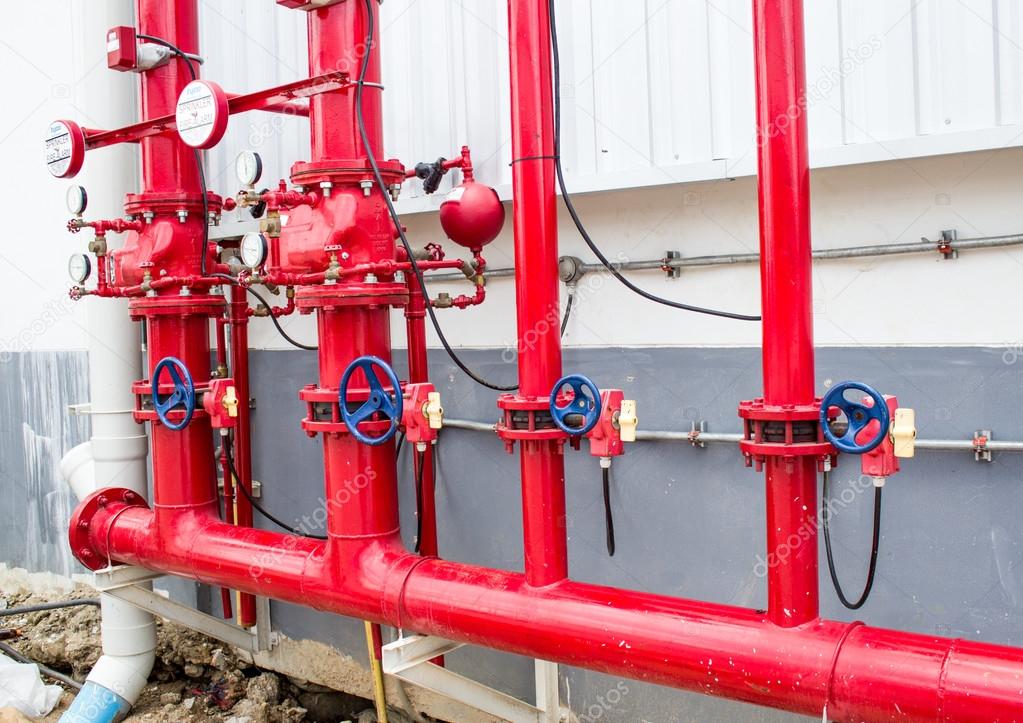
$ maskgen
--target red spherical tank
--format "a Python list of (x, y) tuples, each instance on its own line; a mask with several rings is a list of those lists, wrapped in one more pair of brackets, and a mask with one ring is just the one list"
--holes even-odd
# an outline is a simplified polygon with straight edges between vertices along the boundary
[(440, 207), (440, 222), (447, 236), (456, 243), (470, 249), (479, 249), (493, 241), (501, 232), (505, 219), (505, 209), (494, 188), (472, 181), (467, 181), (449, 192)]

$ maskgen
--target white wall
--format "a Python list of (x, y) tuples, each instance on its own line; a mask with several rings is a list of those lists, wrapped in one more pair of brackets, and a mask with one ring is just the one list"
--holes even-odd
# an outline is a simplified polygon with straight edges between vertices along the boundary
[[(1023, 232), (1019, 200), (1023, 105), (1023, 9), (1007, 1), (949, 3), (833, 0), (807, 3), (811, 141), (814, 149), (814, 243), (819, 247), (914, 240), (955, 227), (965, 236)], [(672, 0), (633, 5), (564, 0), (559, 3), (566, 70), (566, 155), (570, 186), (579, 192), (637, 186), (578, 197), (580, 211), (608, 254), (636, 259), (659, 258), (668, 248), (689, 255), (751, 251), (757, 248), (755, 193), (752, 144), (749, 0)], [(51, 180), (41, 163), (41, 129), (54, 117), (71, 117), (98, 128), (115, 120), (82, 113), (80, 93), (137, 79), (107, 71), (101, 55), (82, 63), (74, 49), (83, 42), (75, 17), (97, 3), (4, 3), (0, 18), (10, 31), (0, 45), (0, 63), (18, 101), (0, 121), (4, 197), (10, 200), (7, 242), (0, 251), (7, 313), (0, 317), (0, 341), (7, 349), (84, 348), (82, 305), (66, 303), (66, 255), (83, 249), (87, 238), (65, 233), (64, 183)], [(384, 12), (389, 154), (408, 163), (453, 153), (464, 139), (472, 143), (483, 181), (506, 188), (508, 176), (505, 17), (502, 0), (473, 3), (388, 0)], [(817, 338), (821, 344), (1014, 344), (1019, 340), (1011, 294), (1019, 251), (972, 252), (948, 263), (929, 256), (818, 263), (816, 276)], [(201, 3), (207, 74), (237, 93), (304, 75), (304, 15), (267, 2)], [(756, 325), (697, 317), (644, 303), (602, 276), (602, 284), (581, 299), (565, 340), (568, 345), (756, 344)], [(304, 120), (251, 113), (232, 120), (230, 136), (211, 156), (211, 188), (227, 194), (235, 187), (231, 165), (239, 148), (258, 146), (273, 179), (307, 154), (307, 126)], [(654, 271), (635, 275), (646, 289), (695, 303), (756, 312), (759, 280), (754, 266), (690, 271), (670, 282)], [(475, 346), (504, 345), (514, 339), (511, 280), (494, 280), (484, 308), (440, 314), (454, 343)], [(411, 183), (402, 204), (414, 240), (437, 240), (441, 232), (430, 209), (437, 197), (417, 200)], [(82, 179), (99, 194), (104, 149), (89, 156)], [(512, 264), (507, 233), (487, 251), (492, 267)], [(569, 225), (562, 225), (561, 249), (590, 261)], [(255, 344), (274, 349), (281, 344), (265, 322), (256, 322)], [(314, 338), (308, 318), (285, 320), (298, 337)], [(405, 338), (396, 314), (395, 339)]]
[[(1023, 331), (1015, 298), (1023, 273), (1022, 247), (963, 252), (957, 260), (943, 261), (937, 253), (902, 256), (814, 262), (816, 341), (822, 345), (1020, 345)], [(962, 237), (1023, 233), (1023, 149), (1013, 149), (818, 170), (813, 173), (813, 231), (815, 248), (831, 248), (864, 244), (907, 242), (937, 238), (942, 229), (957, 229)], [(758, 247), (756, 192), (753, 178), (721, 181), (580, 196), (576, 201), (582, 218), (608, 254), (635, 260), (661, 258), (666, 250), (679, 250), (686, 256), (756, 251)], [(652, 304), (632, 294), (606, 275), (584, 278), (564, 343), (569, 346), (662, 345), (701, 346), (759, 344), (759, 325), (700, 316)], [(759, 271), (754, 265), (685, 270), (679, 280), (666, 280), (661, 272), (634, 272), (629, 276), (643, 288), (672, 299), (743, 312), (759, 311)], [(465, 311), (440, 310), (440, 319), (452, 344), (470, 346), (504, 346), (515, 341), (512, 279), (491, 281), (486, 305)], [(421, 243), (441, 236), (434, 213), (408, 217), (409, 236)], [(563, 212), (559, 240), (562, 252), (593, 260)], [(510, 225), (485, 254), (493, 268), (512, 265)], [(314, 339), (310, 319), (289, 318), (286, 327), (301, 339)], [(254, 334), (254, 344), (271, 348), (281, 347), (271, 328)], [(403, 318), (395, 311), (392, 334), (404, 344)], [(465, 291), (468, 284), (436, 285), (436, 290)]]

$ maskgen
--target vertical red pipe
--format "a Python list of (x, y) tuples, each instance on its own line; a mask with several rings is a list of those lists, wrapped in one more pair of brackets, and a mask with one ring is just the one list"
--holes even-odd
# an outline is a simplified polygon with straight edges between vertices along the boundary
[[(231, 284), (229, 310), (231, 361), (231, 374), (239, 401), (237, 422), (234, 433), (234, 463), (239, 476), (237, 483), (251, 493), (252, 487), (250, 408), (249, 404), (250, 394), (248, 347), (248, 308), (245, 288)], [(248, 627), (256, 623), (255, 598), (251, 595), (243, 593), (239, 595), (238, 624)], [(245, 494), (235, 496), (235, 523), (240, 526), (253, 527), (253, 509)]]
[[(807, 132), (803, 0), (754, 0), (754, 14), (758, 139), (764, 390), (767, 405), (811, 404), (814, 400), (814, 350), (813, 346), (810, 211), (810, 185)], [(768, 607), (770, 620), (783, 627), (796, 626), (818, 618), (818, 555), (816, 539), (817, 492), (817, 459), (806, 456), (793, 459), (770, 458), (766, 459), (767, 549), (772, 564), (768, 570)]]
[[(368, 27), (363, 3), (353, 1), (340, 3), (307, 13), (309, 72), (311, 76), (334, 72), (347, 74), (353, 81), (358, 78), (365, 50)], [(310, 98), (311, 157), (314, 162), (324, 159), (363, 159), (367, 157), (355, 119), (355, 91), (320, 94)], [(376, 51), (371, 54), (366, 77), (367, 86), (363, 90), (363, 108), (370, 145), (379, 154), (383, 154), (381, 90), (371, 85), (380, 83), (380, 53)], [(373, 3), (373, 12), (378, 13), (377, 3)], [(378, 33), (373, 45), (378, 45)]]
[[(405, 311), (407, 332), (409, 381), (413, 383), (429, 382), (428, 359), (425, 322), (426, 310), (426, 301), (414, 276), (409, 273), (406, 283), (410, 298)], [(424, 556), (435, 556), (439, 554), (438, 548), (435, 494), (435, 482), (433, 461), (434, 447), (429, 445), (423, 455), (423, 463), (420, 514), (420, 528), (419, 551)]]
[[(174, 135), (160, 135), (141, 140), (142, 188), (143, 192), (199, 193), (200, 187), (193, 152)], [(169, 2), (149, 0), (137, 0), (136, 9), (140, 33), (164, 39), (174, 44), (184, 52), (199, 54), (198, 16), (197, 3), (193, 0)], [(175, 55), (167, 64), (141, 74), (142, 91), (140, 97), (141, 118), (150, 119), (174, 113), (180, 92), (191, 79), (187, 62)]]
[[(514, 240), (519, 351), (518, 368), (521, 398), (546, 399), (562, 373), (561, 345), (557, 332), (559, 301), (557, 214), (555, 184), (551, 49), (547, 0), (509, 0), (509, 17), (514, 209)], [(565, 525), (564, 463), (558, 441), (525, 441), (520, 444), (525, 563), (525, 576), (530, 585), (544, 586), (567, 578), (567, 543)]]
[[(359, 441), (349, 434), (323, 434), (328, 533), (331, 538), (354, 542), (397, 534), (399, 527), (395, 449), (393, 439), (379, 446), (370, 446)], [(382, 306), (338, 306), (320, 308), (317, 313), (319, 346), (320, 387), (337, 389), (344, 371), (355, 358), (364, 355), (375, 355), (389, 364), (391, 360), (389, 310)], [(363, 373), (353, 374), (349, 392), (368, 389)]]
[[(183, 508), (208, 508), (216, 516), (217, 503), (215, 455), (212, 429), (208, 415), (196, 415), (184, 429), (176, 432), (159, 423), (152, 424), (153, 505), (158, 526), (171, 525), (175, 514)], [(182, 312), (148, 316), (148, 367), (150, 379), (156, 365), (165, 357), (177, 357), (188, 368), (197, 384), (210, 378), (209, 317), (201, 313)], [(167, 303), (183, 305), (187, 302), (171, 298)]]

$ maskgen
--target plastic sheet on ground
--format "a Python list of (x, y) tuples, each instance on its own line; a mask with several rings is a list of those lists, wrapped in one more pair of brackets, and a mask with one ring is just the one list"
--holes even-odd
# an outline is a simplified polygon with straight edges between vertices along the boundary
[(50, 713), (60, 700), (62, 693), (62, 688), (56, 685), (44, 685), (37, 666), (33, 664), (22, 664), (0, 654), (0, 708), (11, 707), (30, 717), (41, 717)]

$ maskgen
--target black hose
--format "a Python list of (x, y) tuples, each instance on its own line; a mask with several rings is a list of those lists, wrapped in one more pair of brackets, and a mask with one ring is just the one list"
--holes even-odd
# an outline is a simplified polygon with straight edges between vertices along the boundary
[[(209, 201), (203, 161), (199, 149), (193, 149), (193, 157), (195, 162), (200, 185), (203, 209), (203, 225), (202, 244), (200, 256), (200, 270), (203, 277), (207, 276), (207, 266), (206, 261), (209, 239)], [(165, 39), (140, 33), (137, 37), (166, 47), (185, 62), (192, 80), (196, 81), (198, 77), (192, 59), (179, 48)]]
[(833, 557), (829, 523), (830, 516), (829, 509), (830, 474), (825, 472), (823, 478), (823, 492), (822, 523), (828, 566), (831, 579), (838, 598), (845, 607), (851, 610), (858, 610), (865, 604), (871, 593), (874, 582), (879, 551), (882, 498), (882, 487), (875, 485), (872, 540), (872, 545), (867, 577), (863, 591), (859, 598), (854, 602), (850, 602), (845, 595), (837, 575)]
[(373, 171), (376, 182), (387, 206), (389, 214), (408, 257), (411, 268), (426, 302), (426, 308), (432, 324), (444, 349), (454, 364), (464, 373), (480, 385), (493, 390), (503, 392), (516, 391), (519, 385), (498, 385), (487, 380), (469, 368), (458, 356), (450, 345), (443, 332), (437, 318), (426, 287), (425, 281), (394, 205), (371, 146), (365, 124), (362, 100), (371, 54), (374, 47), (375, 21), (371, 4), (372, 0), (365, 0), (368, 33), (357, 86), (355, 100), (357, 121), (361, 138), (368, 161)]
[(45, 611), (81, 606), (89, 606), (100, 607), (100, 600), (96, 598), (80, 598), (71, 600), (53, 602), (30, 605), (0, 610), (0, 617), (5, 617), (31, 613)]
[[(293, 346), (299, 349), (313, 351), (317, 351), (319, 346), (307, 345), (297, 341), (287, 334), (274, 314), (266, 298), (249, 286), (241, 285), (245, 290), (256, 298), (269, 311), (268, 316), (272, 322), (280, 336)], [(219, 273), (213, 273), (213, 277), (222, 279), (234, 285), (239, 285), (238, 280), (230, 275)]]
[(570, 291), (567, 298), (566, 307), (562, 320), (560, 330), (560, 336), (564, 337), (570, 318), (573, 307), (575, 296), (575, 292)]
[(422, 520), (423, 514), (423, 481), (425, 462), (425, 453), (414, 448), (415, 486), (416, 508), (417, 528), (414, 549), (416, 553), (420, 553), (423, 524)]
[(242, 492), (243, 496), (247, 499), (253, 508), (265, 518), (282, 529), (294, 535), (317, 540), (328, 540), (327, 536), (323, 536), (305, 532), (289, 525), (270, 513), (259, 504), (241, 482), (241, 478), (236, 470), (230, 443), (225, 439), (223, 443), (230, 473), (234, 476), (236, 483), (234, 487)]
[(760, 321), (761, 317), (705, 308), (668, 300), (650, 293), (634, 285), (606, 258), (587, 232), (575, 208), (565, 182), (561, 158), (561, 109), (560, 56), (558, 42), (554, 0), (549, 0), (549, 17), (552, 52), (555, 124), (554, 141), (554, 160), (557, 177), (563, 200), (581, 237), (606, 270), (627, 288), (642, 297), (659, 304), (691, 312), (744, 321)]
[(603, 495), (605, 515), (606, 541), (607, 549), (609, 556), (613, 557), (616, 549), (613, 516), (610, 497), (610, 469), (606, 467), (602, 469), (602, 477)]
[(0, 651), (17, 662), (24, 664), (36, 665), (40, 672), (48, 677), (63, 683), (77, 690), (81, 690), (83, 685), (70, 677), (52, 669), (27, 657), (8, 644), (0, 642)]

